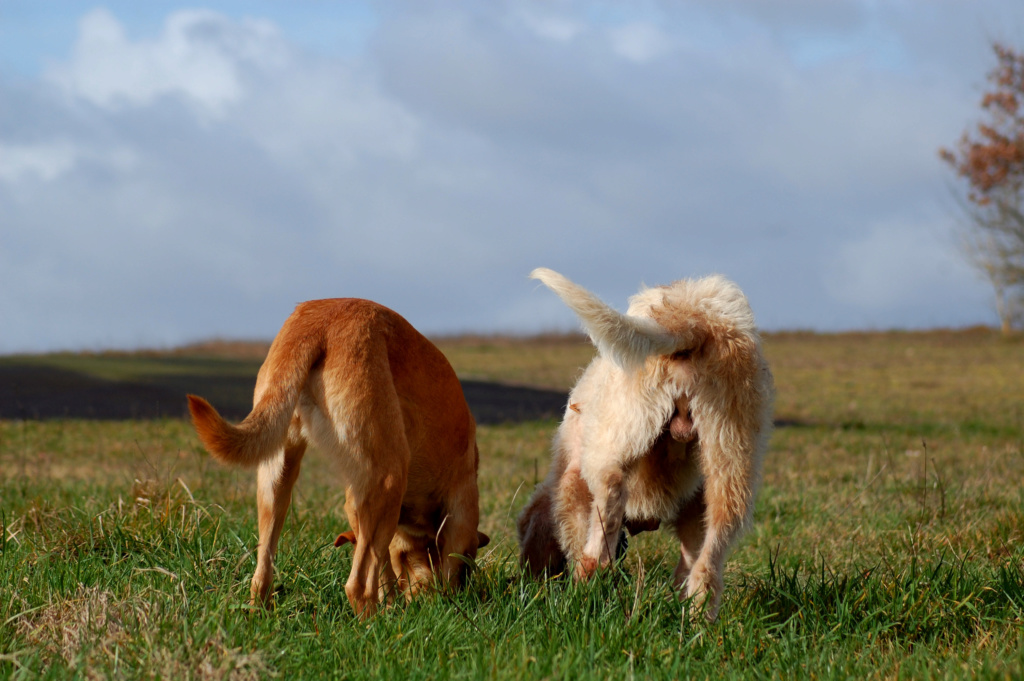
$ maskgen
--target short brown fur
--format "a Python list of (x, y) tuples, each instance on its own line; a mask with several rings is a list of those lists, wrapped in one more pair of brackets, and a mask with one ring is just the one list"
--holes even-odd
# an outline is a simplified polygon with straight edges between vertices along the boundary
[(276, 337), (257, 378), (253, 410), (237, 427), (227, 423), (206, 400), (189, 394), (189, 406), (197, 433), (212, 456), (225, 463), (258, 467), (257, 501), (259, 524), (258, 564), (250, 585), (253, 603), (269, 604), (273, 579), (273, 559), (293, 489), (308, 442), (336, 460), (346, 488), (346, 509), (355, 546), (352, 568), (345, 589), (351, 605), (359, 616), (373, 615), (380, 602), (402, 589), (410, 596), (436, 576), (445, 584), (458, 585), (465, 568), (462, 556), (472, 558), (487, 537), (478, 533), (477, 446), (473, 419), (456, 375), (442, 353), (398, 314), (378, 304), (361, 299), (329, 299), (300, 303)]

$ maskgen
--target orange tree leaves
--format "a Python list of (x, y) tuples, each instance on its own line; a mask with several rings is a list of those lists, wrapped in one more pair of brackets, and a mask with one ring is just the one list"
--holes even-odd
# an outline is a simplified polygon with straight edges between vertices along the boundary
[(998, 65), (987, 75), (992, 90), (984, 94), (980, 105), (988, 118), (977, 125), (974, 136), (966, 131), (954, 149), (940, 149), (940, 155), (969, 185), (968, 200), (979, 206), (988, 206), (996, 193), (1004, 197), (1008, 194), (1016, 196), (1024, 187), (1024, 117), (1021, 112), (1024, 101), (1024, 54), (996, 42), (993, 46)]

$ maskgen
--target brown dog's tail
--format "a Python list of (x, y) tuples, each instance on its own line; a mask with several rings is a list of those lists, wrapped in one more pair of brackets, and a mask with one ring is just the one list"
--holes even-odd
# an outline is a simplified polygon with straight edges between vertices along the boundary
[(258, 376), (254, 406), (249, 415), (236, 426), (226, 422), (211, 404), (197, 395), (188, 395), (188, 402), (193, 424), (201, 441), (214, 458), (224, 463), (253, 467), (271, 456), (282, 447), (286, 439), (299, 393), (313, 365), (322, 355), (322, 341), (319, 334), (312, 333), (303, 323), (297, 310), (287, 321), (273, 343)]

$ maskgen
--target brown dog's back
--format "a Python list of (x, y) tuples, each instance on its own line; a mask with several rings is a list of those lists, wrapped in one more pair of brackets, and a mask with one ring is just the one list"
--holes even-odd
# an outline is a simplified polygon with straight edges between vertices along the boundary
[[(460, 459), (476, 429), (457, 377), (444, 355), (401, 316), (384, 306), (363, 299), (326, 299), (301, 303), (280, 330), (258, 375), (252, 412), (237, 427), (227, 423), (205, 399), (190, 394), (188, 398), (193, 421), (201, 441), (216, 459), (236, 465), (254, 466), (275, 453), (285, 440), (294, 411), (303, 392), (324, 411), (355, 409), (361, 413), (348, 415), (349, 428), (355, 428), (398, 406), (412, 453), (425, 445), (435, 447), (447, 442), (454, 456)], [(416, 463), (445, 478), (447, 466), (435, 459)], [(310, 385), (310, 374), (316, 374), (319, 385)]]

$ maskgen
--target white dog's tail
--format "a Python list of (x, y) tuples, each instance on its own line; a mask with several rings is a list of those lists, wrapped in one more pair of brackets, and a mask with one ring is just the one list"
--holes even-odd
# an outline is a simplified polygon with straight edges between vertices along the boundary
[(652, 319), (623, 314), (610, 307), (593, 294), (555, 271), (545, 268), (537, 268), (531, 272), (530, 277), (539, 280), (558, 295), (578, 316), (601, 355), (608, 357), (625, 368), (641, 365), (647, 356), (671, 353), (677, 349), (678, 340)]
[(306, 381), (311, 368), (323, 353), (323, 339), (294, 321), (298, 315), (292, 314), (273, 343), (258, 376), (253, 409), (247, 417), (236, 426), (229, 423), (204, 399), (195, 395), (188, 395), (188, 401), (194, 427), (204, 445), (213, 457), (224, 463), (253, 467), (278, 452), (285, 442), (301, 388)]

